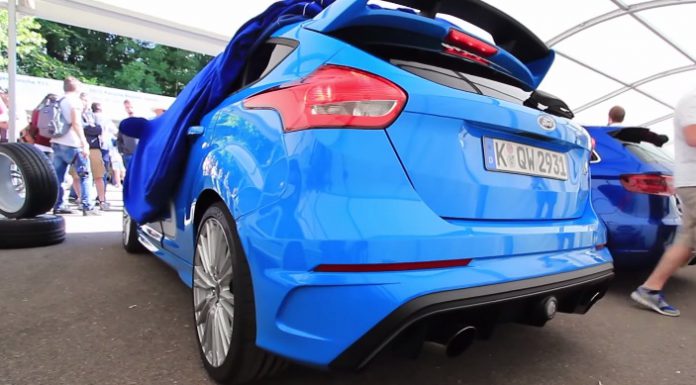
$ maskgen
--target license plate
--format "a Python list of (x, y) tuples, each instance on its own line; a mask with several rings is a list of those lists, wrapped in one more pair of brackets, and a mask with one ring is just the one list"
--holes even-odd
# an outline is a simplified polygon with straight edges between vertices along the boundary
[(567, 159), (565, 154), (519, 143), (503, 140), (484, 137), (483, 140), (484, 146), (485, 168), (490, 171), (522, 174), (564, 180), (568, 180), (568, 174)]

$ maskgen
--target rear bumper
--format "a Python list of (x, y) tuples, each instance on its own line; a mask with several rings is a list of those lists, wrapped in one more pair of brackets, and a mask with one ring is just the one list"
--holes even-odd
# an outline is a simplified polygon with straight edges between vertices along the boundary
[[(561, 311), (580, 312), (586, 311), (580, 305), (599, 291), (603, 294), (605, 287), (597, 288), (595, 278), (610, 278), (613, 267), (608, 250), (590, 248), (568, 251), (475, 259), (466, 267), (402, 271), (359, 273), (320, 272), (292, 269), (292, 264), (300, 262), (302, 258), (294, 258), (312, 249), (289, 245), (284, 251), (284, 266), (272, 266), (269, 259), (261, 258), (261, 243), (244, 247), (251, 259), (258, 263), (251, 265), (257, 312), (257, 346), (302, 364), (319, 367), (356, 368), (367, 362), (373, 354), (411, 324), (425, 317), (450, 310), (463, 310), (469, 307), (485, 313), (494, 312), (496, 317), (471, 320), (483, 329), (502, 321), (521, 321), (531, 303), (539, 296), (553, 292), (559, 299), (570, 286), (577, 289), (563, 301)], [(358, 246), (344, 247), (347, 252), (358, 253)], [(330, 250), (327, 245), (317, 245), (316, 250)], [(354, 350), (351, 359), (338, 358)], [(378, 252), (385, 249), (376, 243), (372, 245)], [(607, 272), (599, 277), (593, 275), (599, 272)], [(470, 313), (461, 314), (456, 316), (469, 317)], [(462, 320), (454, 319), (452, 326)], [(415, 250), (426, 250), (422, 245)]]
[[(307, 365), (326, 367), (398, 308), (421, 296), (564, 274), (610, 263), (612, 257), (607, 249), (596, 250), (595, 245), (605, 243), (604, 231), (589, 203), (579, 218), (563, 220), (467, 220), (442, 218), (426, 205), (409, 181), (385, 133), (377, 130), (327, 130), (299, 131), (283, 137), (287, 151), (288, 167), (281, 196), (274, 200), (249, 190), (240, 190), (235, 197), (269, 203), (236, 219), (238, 234), (249, 263), (254, 288), (257, 326), (256, 342), (259, 347)], [(319, 265), (401, 264), (471, 259), (467, 267), (361, 273), (316, 271)], [(474, 206), (485, 201), (476, 197), (459, 197)], [(505, 196), (505, 203), (526, 204)]]
[(361, 369), (380, 351), (402, 333), (415, 325), (442, 325), (442, 321), (467, 325), (475, 325), (480, 322), (503, 321), (525, 321), (532, 308), (543, 299), (553, 296), (559, 299), (559, 311), (563, 312), (584, 314), (604, 295), (613, 276), (613, 265), (609, 263), (593, 267), (555, 275), (499, 284), (435, 293), (418, 297), (404, 304), (390, 314), (329, 364), (332, 369)]

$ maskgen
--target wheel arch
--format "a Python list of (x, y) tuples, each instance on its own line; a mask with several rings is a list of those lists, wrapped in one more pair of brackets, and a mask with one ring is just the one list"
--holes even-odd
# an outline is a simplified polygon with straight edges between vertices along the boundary
[[(193, 223), (194, 229), (193, 233), (195, 238), (202, 217), (205, 212), (209, 207), (218, 202), (222, 202), (225, 203), (221, 196), (215, 191), (211, 189), (205, 189), (200, 193), (196, 202), (194, 210)], [(228, 206), (228, 212), (230, 211)]]

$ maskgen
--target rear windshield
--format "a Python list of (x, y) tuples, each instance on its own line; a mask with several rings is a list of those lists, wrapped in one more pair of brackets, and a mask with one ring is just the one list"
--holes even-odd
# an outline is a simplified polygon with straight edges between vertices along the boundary
[(460, 90), (484, 95), (511, 102), (521, 104), (530, 97), (531, 93), (515, 86), (462, 71), (414, 61), (392, 59), (390, 62), (396, 66), (404, 70), (439, 84)]
[(440, 43), (413, 31), (402, 30), (380, 27), (363, 26), (362, 28), (349, 28), (333, 33), (336, 37), (397, 66), (408, 72), (442, 85), (463, 91), (480, 94), (515, 103), (520, 105), (531, 96), (533, 90), (528, 89), (516, 79), (492, 68), (445, 54), (438, 50), (423, 47), (439, 47)]
[(640, 160), (646, 163), (656, 163), (671, 169), (673, 166), (673, 159), (670, 155), (660, 148), (650, 143), (646, 142), (635, 143), (631, 142), (622, 142), (625, 148)]

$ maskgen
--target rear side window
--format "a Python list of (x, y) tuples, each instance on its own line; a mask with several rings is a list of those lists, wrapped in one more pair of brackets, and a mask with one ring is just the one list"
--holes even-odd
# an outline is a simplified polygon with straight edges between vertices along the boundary
[(259, 47), (249, 59), (246, 66), (241, 86), (243, 87), (255, 82), (264, 77), (293, 52), (297, 45), (297, 42), (289, 39), (271, 39)]
[(295, 48), (290, 46), (280, 44), (276, 44), (271, 52), (270, 57), (265, 69), (262, 72), (259, 78), (263, 78), (287, 57)]

